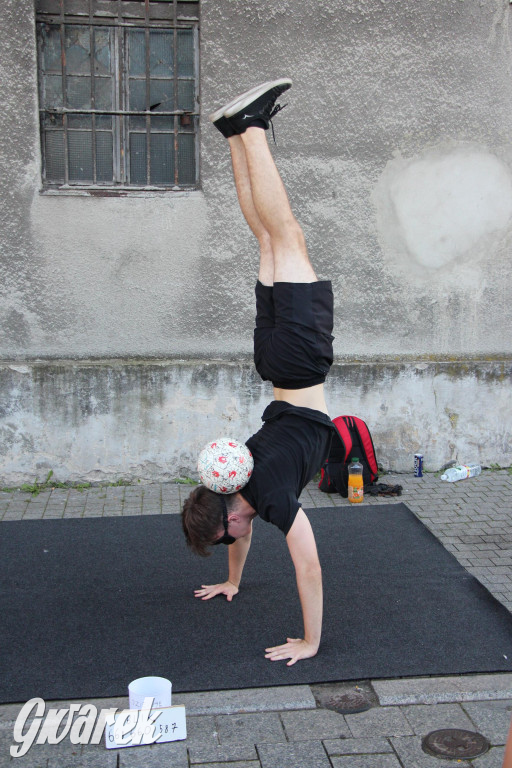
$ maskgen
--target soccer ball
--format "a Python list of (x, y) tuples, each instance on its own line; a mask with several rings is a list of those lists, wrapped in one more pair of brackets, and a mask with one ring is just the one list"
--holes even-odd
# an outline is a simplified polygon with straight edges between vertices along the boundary
[(222, 494), (229, 494), (237, 492), (247, 484), (252, 474), (254, 461), (251, 453), (245, 444), (230, 438), (220, 438), (207, 444), (199, 454), (198, 463), (198, 470), (201, 483), (214, 492)]

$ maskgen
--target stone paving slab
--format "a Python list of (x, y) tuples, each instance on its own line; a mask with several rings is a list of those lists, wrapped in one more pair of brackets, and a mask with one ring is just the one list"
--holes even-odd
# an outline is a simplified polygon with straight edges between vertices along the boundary
[[(332, 768), (401, 768), (401, 764), (394, 754), (380, 754), (378, 755), (356, 755), (340, 757), (333, 757), (331, 761)], [(412, 768), (412, 765), (407, 767)]]
[[(33, 745), (25, 755), (21, 757), (10, 757), (9, 747), (6, 751), (5, 757), (10, 759), (8, 765), (12, 768), (18, 766), (21, 768), (39, 768), (40, 764), (52, 768), (53, 766), (78, 765), (82, 758), (82, 747), (79, 745), (72, 745), (69, 740), (65, 740), (56, 745)], [(115, 758), (112, 763), (107, 755), (105, 764), (106, 768), (112, 768), (116, 763)], [(15, 741), (11, 741), (10, 747)]]
[(475, 768), (502, 768), (505, 750), (505, 747), (496, 747), (491, 749), (486, 754), (479, 758), (474, 759), (471, 764)]
[(396, 680), (384, 680), (372, 681), (372, 685), (378, 697), (381, 706), (413, 704), (428, 704), (480, 700), (507, 699), (512, 698), (512, 674), (499, 674), (435, 678), (407, 678)]
[(329, 756), (338, 756), (362, 754), (370, 755), (371, 754), (380, 754), (389, 753), (393, 751), (388, 740), (384, 738), (365, 738), (357, 739), (354, 738), (350, 739), (324, 739), (323, 742), (325, 750)]
[(206, 747), (189, 747), (189, 758), (191, 765), (206, 763), (234, 762), (235, 761), (251, 761), (258, 760), (258, 757), (255, 746), (250, 744), (246, 745), (234, 744), (236, 745), (230, 745)]
[(176, 694), (173, 698), (173, 703), (185, 705), (188, 715), (213, 714), (217, 715), (256, 712), (310, 709), (316, 709), (316, 702), (309, 686), (305, 685), (271, 687), (194, 693)]
[[(226, 764), (226, 768), (260, 768), (261, 764), (259, 761), (244, 761), (240, 762), (236, 761), (237, 762), (230, 762)], [(218, 763), (207, 763), (202, 765), (201, 768), (220, 768), (221, 764), (217, 762)], [(168, 765), (167, 768), (173, 768), (173, 765)]]
[(279, 744), (257, 744), (257, 748), (261, 764), (261, 768), (331, 768), (331, 763), (325, 751), (321, 741), (312, 741), (308, 742)]
[(281, 714), (281, 718), (285, 731), (287, 737), (289, 741), (297, 741), (339, 738), (348, 738), (352, 735), (343, 716), (333, 711), (322, 709), (308, 710), (300, 712), (286, 712)]
[(495, 746), (505, 745), (512, 718), (512, 700), (500, 701), (468, 702), (463, 704), (463, 708), (474, 723), (477, 730), (489, 740)]
[(195, 749), (216, 749), (218, 746), (218, 741), (217, 726), (215, 721), (215, 717), (211, 715), (203, 716), (190, 717), (187, 710), (186, 714), (187, 734), (187, 744)]
[[(23, 757), (16, 759), (13, 758), (10, 763), (0, 763), (2, 767), (9, 765), (9, 768), (14, 768), (15, 766), (19, 766), (19, 768), (48, 768), (49, 757), (47, 753), (38, 751), (35, 748)], [(115, 762), (110, 765), (106, 765), (106, 768), (115, 768)]]
[(413, 730), (404, 715), (398, 707), (379, 707), (357, 714), (345, 715), (345, 719), (353, 736), (357, 738), (367, 738), (379, 736), (398, 736), (413, 735)]
[(171, 768), (189, 768), (186, 742), (174, 742), (163, 744), (126, 748), (111, 751), (115, 754), (119, 754), (119, 763), (118, 768)]
[(230, 715), (217, 716), (218, 737), (221, 745), (239, 744), (270, 743), (286, 742), (286, 737), (278, 713), (269, 713), (257, 713), (242, 715)]
[(416, 735), (425, 735), (432, 731), (449, 728), (458, 728), (471, 731), (475, 729), (472, 722), (464, 711), (460, 704), (456, 703), (449, 703), (451, 704), (415, 705), (403, 706), (400, 708)]
[(23, 705), (21, 704), (9, 704), (5, 705), (0, 705), (0, 734), (2, 733), (2, 729), (7, 729), (11, 730), (20, 710)]
[[(84, 748), (80, 758), (75, 762), (51, 756), (48, 763), (48, 768), (77, 768), (106, 768), (117, 768), (117, 755), (115, 750), (98, 749), (94, 750)], [(17, 768), (15, 764), (10, 768)]]
[[(85, 704), (95, 706), (98, 712), (98, 720), (104, 719), (105, 713), (100, 717), (101, 710), (114, 709), (122, 710), (128, 708), (129, 704), (128, 696), (108, 699), (102, 698), (96, 699), (70, 700), (56, 700), (51, 702), (47, 702), (45, 712), (47, 713), (49, 708), (60, 709), (69, 708), (71, 704)], [(0, 705), (0, 732), (4, 729), (12, 729), (20, 711), (25, 702), (21, 703)], [(33, 717), (27, 719), (27, 724), (31, 724)]]

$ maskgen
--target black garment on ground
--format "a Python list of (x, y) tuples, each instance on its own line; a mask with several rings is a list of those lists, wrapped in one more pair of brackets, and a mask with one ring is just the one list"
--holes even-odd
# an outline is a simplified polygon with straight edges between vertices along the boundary
[(257, 313), (254, 334), (254, 360), (256, 369), (263, 380), (270, 380), (275, 387), (287, 389), (300, 389), (323, 383), (333, 361), (332, 337), (333, 321), (333, 297), (331, 281), (319, 281), (311, 283), (299, 283), (277, 282), (272, 286), (265, 286), (259, 280), (255, 288)]
[(246, 443), (254, 458), (254, 470), (250, 481), (240, 492), (262, 519), (275, 525), (287, 536), (300, 506), (298, 499), (303, 489), (320, 468), (328, 455), (334, 427), (328, 416), (321, 411), (295, 406), (283, 401), (273, 401), (265, 410), (262, 417), (264, 424)]

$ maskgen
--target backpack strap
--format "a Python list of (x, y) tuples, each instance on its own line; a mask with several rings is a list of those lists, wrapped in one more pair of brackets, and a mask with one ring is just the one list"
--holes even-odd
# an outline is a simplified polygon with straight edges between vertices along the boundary
[(361, 419), (357, 417), (349, 417), (351, 420), (359, 435), (365, 454), (369, 469), (374, 476), (374, 480), (378, 475), (378, 469), (373, 441), (366, 423)]
[[(347, 461), (347, 458), (350, 454), (352, 450), (352, 437), (347, 425), (347, 420), (351, 417), (342, 416), (332, 419), (339, 436), (339, 444), (336, 440), (336, 448), (341, 447), (341, 451), (339, 457), (336, 457), (343, 463)], [(333, 439), (333, 445), (335, 442)]]

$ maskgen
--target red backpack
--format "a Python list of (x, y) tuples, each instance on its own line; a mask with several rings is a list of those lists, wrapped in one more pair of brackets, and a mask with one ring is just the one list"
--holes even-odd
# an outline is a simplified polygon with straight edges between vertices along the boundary
[(373, 441), (366, 423), (360, 418), (353, 416), (340, 416), (332, 420), (337, 430), (333, 436), (329, 457), (321, 468), (321, 477), (318, 488), (327, 493), (339, 493), (344, 497), (348, 497), (348, 467), (353, 457), (357, 457), (363, 466), (363, 481), (365, 486), (375, 483), (378, 478), (378, 468)]

